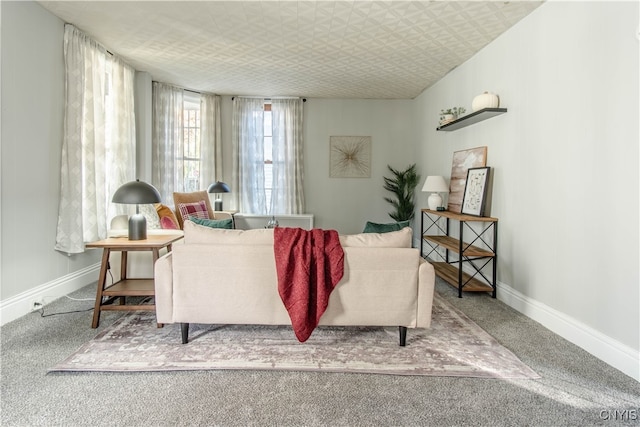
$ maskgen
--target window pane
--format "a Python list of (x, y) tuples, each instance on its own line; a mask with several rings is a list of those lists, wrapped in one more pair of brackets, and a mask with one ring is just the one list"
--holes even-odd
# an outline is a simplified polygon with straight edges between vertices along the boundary
[(199, 190), (199, 167), (200, 163), (199, 160), (185, 160), (183, 164), (184, 164), (184, 182), (185, 192), (193, 192)]
[(264, 160), (267, 161), (272, 161), (272, 137), (265, 137), (264, 140)]
[(264, 181), (266, 204), (268, 210), (270, 210), (273, 185), (273, 151), (272, 128), (273, 128), (272, 121), (272, 113), (270, 109), (271, 105), (266, 103), (264, 113), (264, 154), (263, 152), (264, 160), (264, 175), (265, 181)]
[(270, 111), (265, 111), (264, 114), (264, 135), (267, 136), (271, 137), (272, 135), (272, 112)]

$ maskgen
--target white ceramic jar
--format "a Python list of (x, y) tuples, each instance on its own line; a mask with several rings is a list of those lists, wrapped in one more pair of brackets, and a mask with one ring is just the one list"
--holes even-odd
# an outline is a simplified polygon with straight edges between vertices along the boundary
[(472, 104), (472, 109), (474, 112), (485, 108), (499, 108), (499, 99), (498, 95), (485, 91), (484, 93), (477, 96), (473, 99)]

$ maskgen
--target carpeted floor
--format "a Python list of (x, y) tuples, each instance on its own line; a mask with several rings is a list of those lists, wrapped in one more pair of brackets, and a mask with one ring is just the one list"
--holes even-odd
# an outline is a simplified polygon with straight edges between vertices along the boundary
[[(99, 330), (90, 329), (91, 311), (46, 317), (33, 313), (2, 326), (0, 331), (1, 349), (0, 397), (2, 426), (179, 426), (210, 425), (233, 426), (453, 426), (596, 426), (639, 425), (640, 384), (502, 303), (483, 294), (466, 294), (459, 300), (454, 289), (439, 281), (436, 290), (449, 303), (463, 312), (539, 375), (538, 379), (514, 380), (454, 377), (376, 375), (343, 373), (228, 370), (126, 373), (85, 372), (46, 373), (50, 369), (123, 315), (116, 312), (104, 312)], [(91, 301), (72, 301), (65, 298), (46, 305), (46, 314), (91, 308)], [(95, 295), (95, 284), (73, 293), (71, 297), (92, 299)]]
[(243, 325), (192, 325), (189, 344), (181, 345), (179, 325), (167, 325), (163, 328), (157, 328), (154, 314), (149, 312), (135, 312), (121, 318), (62, 362), (50, 370), (55, 371), (156, 371), (230, 369), (245, 369), (387, 374), (396, 375), (421, 375), (516, 379), (539, 378), (535, 373), (471, 320), (436, 293), (433, 307), (432, 324), (429, 329), (409, 329), (406, 348), (398, 345), (398, 327), (318, 327), (306, 343), (298, 343), (290, 326)]

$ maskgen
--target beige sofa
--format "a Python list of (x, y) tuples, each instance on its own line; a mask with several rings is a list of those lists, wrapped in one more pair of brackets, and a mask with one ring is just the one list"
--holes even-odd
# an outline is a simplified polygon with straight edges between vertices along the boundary
[[(273, 246), (273, 229), (225, 230), (207, 228), (186, 220), (184, 227), (184, 245), (173, 245), (173, 251), (160, 258), (155, 265), (155, 292), (157, 319), (158, 323), (182, 323), (182, 343), (188, 342), (189, 323), (206, 324), (255, 324), (284, 325), (291, 324), (288, 314), (279, 295)], [(401, 346), (405, 345), (407, 328), (425, 328), (430, 327), (435, 278), (433, 267), (419, 256), (419, 251), (411, 247), (411, 228), (389, 233), (339, 236), (344, 252), (344, 275), (331, 294), (328, 306), (320, 321), (320, 325), (351, 326), (399, 326)]]

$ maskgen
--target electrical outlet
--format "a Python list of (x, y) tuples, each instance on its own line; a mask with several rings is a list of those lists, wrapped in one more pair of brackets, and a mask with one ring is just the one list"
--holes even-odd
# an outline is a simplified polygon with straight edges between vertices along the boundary
[(35, 312), (40, 310), (44, 307), (43, 306), (42, 302), (38, 301), (34, 301), (32, 305), (32, 312)]

